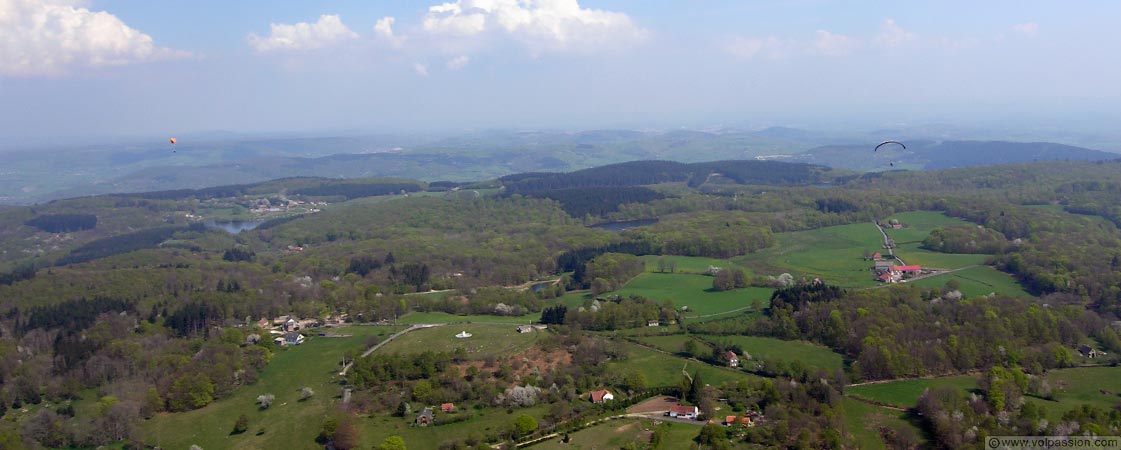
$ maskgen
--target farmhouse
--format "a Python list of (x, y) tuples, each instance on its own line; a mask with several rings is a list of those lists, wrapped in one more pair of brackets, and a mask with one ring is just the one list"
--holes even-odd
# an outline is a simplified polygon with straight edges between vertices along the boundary
[(699, 415), (699, 409), (695, 406), (673, 405), (666, 415), (676, 418), (697, 419)]
[(434, 421), (434, 416), (432, 408), (426, 408), (415, 418), (415, 424), (418, 426), (427, 426), (432, 425)]
[(590, 394), (590, 400), (592, 403), (599, 404), (609, 401), (613, 400), (613, 395), (607, 390), (600, 390), (594, 391)]
[(299, 322), (293, 318), (289, 318), (284, 324), (283, 327), (284, 331), (292, 332), (293, 331), (298, 331), (301, 327)]
[(1083, 344), (1078, 347), (1079, 353), (1083, 356), (1091, 359), (1096, 358), (1100, 353), (1088, 345)]
[(455, 405), (452, 403), (445, 403), (441, 404), (440, 408), (443, 413), (453, 413), (457, 410), (456, 409)]
[(725, 358), (729, 367), (739, 367), (739, 361), (738, 357), (735, 352), (731, 351), (727, 351), (725, 354)]
[(874, 261), (878, 261), (882, 259), (883, 259), (881, 253), (877, 252), (875, 253), (873, 253), (872, 258)]
[(292, 331), (284, 334), (284, 345), (299, 345), (303, 343), (305, 339), (303, 335), (297, 332)]
[(887, 260), (882, 260), (874, 262), (874, 269), (876, 273), (884, 273), (889, 271), (893, 265), (891, 261)]

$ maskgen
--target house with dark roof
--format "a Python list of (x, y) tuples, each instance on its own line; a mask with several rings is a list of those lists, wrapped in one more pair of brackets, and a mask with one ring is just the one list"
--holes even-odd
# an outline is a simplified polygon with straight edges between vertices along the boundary
[(415, 424), (418, 426), (428, 426), (434, 424), (434, 414), (432, 408), (426, 408), (415, 418)]
[(303, 343), (305, 339), (304, 335), (294, 331), (292, 331), (284, 334), (284, 345), (299, 345)]

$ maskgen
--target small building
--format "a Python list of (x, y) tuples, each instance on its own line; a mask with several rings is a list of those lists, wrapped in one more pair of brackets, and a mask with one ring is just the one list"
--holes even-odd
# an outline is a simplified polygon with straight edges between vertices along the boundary
[(303, 343), (305, 339), (303, 335), (297, 332), (292, 331), (284, 334), (284, 345), (299, 345)]
[(416, 417), (415, 422), (416, 425), (426, 427), (434, 423), (434, 414), (432, 408), (426, 408)]
[(609, 401), (613, 400), (613, 395), (607, 390), (600, 390), (594, 391), (590, 394), (590, 400), (592, 403), (599, 404)]
[(456, 408), (454, 404), (452, 403), (444, 403), (440, 405), (441, 412), (446, 413), (452, 413), (456, 412)]
[(731, 351), (727, 351), (724, 356), (726, 360), (729, 367), (739, 367), (739, 361), (738, 357), (735, 352)]
[(878, 252), (874, 253), (873, 252), (872, 258), (874, 261), (878, 261), (882, 259), (882, 254)]
[(1093, 359), (1099, 356), (1099, 352), (1094, 349), (1087, 344), (1083, 344), (1079, 346), (1078, 350), (1081, 355), (1087, 358)]
[(461, 333), (455, 335), (456, 338), (461, 339), (468, 338), (472, 337), (472, 334), (467, 332), (464, 330), (465, 331), (461, 331)]
[(891, 261), (887, 260), (879, 260), (874, 263), (874, 269), (876, 273), (885, 273), (890, 271), (893, 265)]
[(695, 406), (673, 405), (666, 414), (671, 417), (689, 419), (697, 419), (699, 416), (699, 409)]
[(726, 426), (729, 426), (734, 425), (737, 421), (737, 416), (733, 415), (728, 415), (730, 416), (726, 416), (725, 421), (722, 423)]
[(284, 330), (289, 332), (298, 331), (301, 327), (299, 322), (293, 318), (290, 318), (284, 323), (283, 328)]
[(657, 320), (648, 320), (647, 325), (649, 327), (656, 327), (660, 326), (660, 322)]
[(891, 272), (885, 272), (880, 274), (877, 278), (878, 281), (887, 283), (891, 283), (896, 281)]
[(267, 318), (263, 318), (256, 322), (256, 326), (259, 328), (263, 329), (268, 328), (270, 324), (268, 319)]
[(532, 332), (534, 330), (532, 326), (528, 325), (519, 325), (516, 329), (516, 330), (519, 334), (523, 334)]

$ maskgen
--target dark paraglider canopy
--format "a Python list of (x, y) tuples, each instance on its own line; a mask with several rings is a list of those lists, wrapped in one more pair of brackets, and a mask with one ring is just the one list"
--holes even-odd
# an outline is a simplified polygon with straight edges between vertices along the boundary
[(900, 142), (896, 141), (884, 141), (876, 146), (874, 150), (874, 151), (878, 151), (879, 148), (885, 145), (890, 144), (897, 144), (903, 148), (904, 149), (906, 149), (906, 146)]

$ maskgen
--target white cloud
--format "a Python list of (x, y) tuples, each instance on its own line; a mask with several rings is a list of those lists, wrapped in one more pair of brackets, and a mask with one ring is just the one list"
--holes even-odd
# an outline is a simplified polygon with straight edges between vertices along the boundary
[(64, 74), (68, 69), (84, 66), (94, 67), (129, 64), (163, 58), (184, 57), (189, 53), (156, 47), (151, 36), (130, 27), (113, 15), (103, 11), (91, 11), (72, 1), (0, 0), (0, 75), (27, 76)]
[(852, 51), (859, 45), (859, 41), (853, 38), (843, 35), (837, 34), (824, 30), (817, 30), (818, 37), (813, 46), (817, 51), (823, 54), (833, 56), (840, 56), (848, 54)]
[(413, 67), (416, 74), (423, 77), (427, 77), (429, 74), (427, 65), (420, 63), (414, 63)]
[(294, 50), (310, 50), (330, 46), (345, 41), (354, 39), (359, 36), (342, 23), (339, 15), (321, 15), (318, 21), (314, 23), (301, 22), (294, 24), (270, 24), (270, 34), (266, 37), (261, 37), (251, 33), (247, 39), (250, 46), (258, 52), (264, 52)]
[(386, 16), (377, 21), (374, 27), (375, 34), (380, 38), (385, 40), (391, 44), (395, 48), (401, 47), (405, 39), (405, 36), (400, 36), (395, 34), (392, 28), (396, 18), (390, 16)]
[(520, 42), (529, 47), (535, 52), (546, 50), (573, 50), (623, 46), (642, 40), (648, 33), (633, 23), (630, 17), (623, 13), (581, 7), (577, 0), (458, 0), (430, 7), (421, 24), (425, 31), (439, 35), (451, 35), (459, 38), (480, 36), (489, 33), (501, 34)]
[(1012, 30), (1017, 33), (1026, 36), (1035, 36), (1038, 31), (1038, 24), (1035, 22), (1027, 22), (1025, 23), (1017, 24), (1012, 27)]
[(469, 64), (470, 60), (468, 56), (464, 55), (460, 55), (447, 61), (445, 66), (450, 70), (457, 70), (461, 69), (465, 67)]
[(901, 27), (891, 18), (886, 18), (881, 26), (881, 32), (876, 38), (876, 42), (887, 47), (897, 47), (917, 38), (916, 34), (906, 31)]

